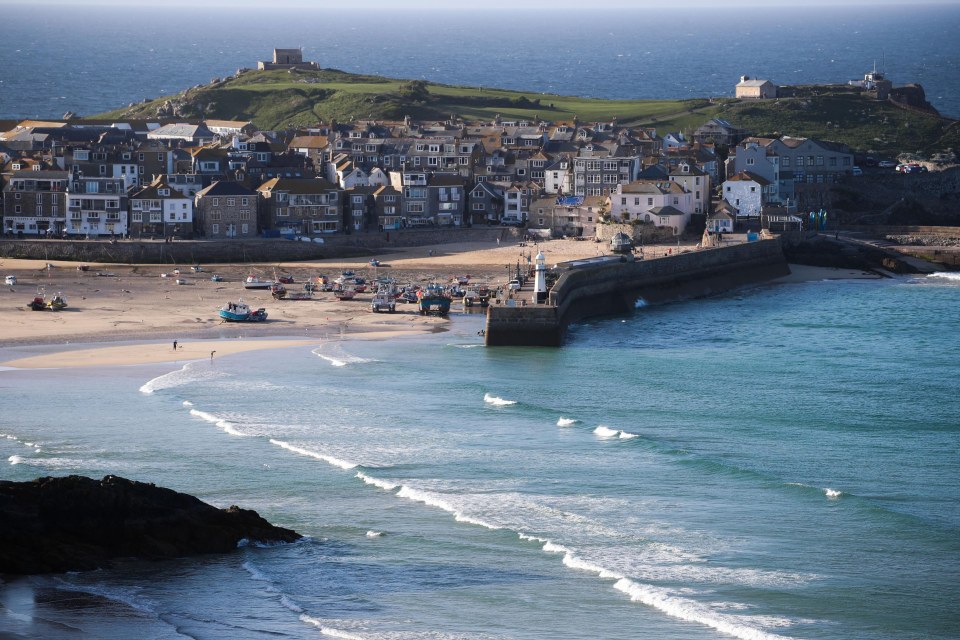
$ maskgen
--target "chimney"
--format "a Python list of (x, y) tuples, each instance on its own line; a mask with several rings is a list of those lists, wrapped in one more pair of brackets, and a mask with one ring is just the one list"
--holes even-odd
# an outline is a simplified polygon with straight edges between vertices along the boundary
[(750, 77), (746, 75), (744, 75), (740, 77), (740, 81), (741, 83), (746, 81), (750, 79)]

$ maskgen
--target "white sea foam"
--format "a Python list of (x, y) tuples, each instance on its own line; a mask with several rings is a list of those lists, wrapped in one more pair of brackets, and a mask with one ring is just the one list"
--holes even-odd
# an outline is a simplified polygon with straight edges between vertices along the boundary
[(299, 619), (306, 623), (317, 627), (322, 635), (349, 640), (365, 640), (362, 636), (356, 635), (343, 630), (323, 625), (323, 621), (301, 613)]
[(349, 470), (356, 467), (357, 463), (346, 461), (324, 454), (293, 445), (280, 440), (270, 439), (270, 443), (295, 453), (320, 460), (345, 470)]
[(405, 498), (431, 506), (439, 508), (452, 514), (457, 522), (472, 524), (493, 530), (498, 530), (504, 528), (488, 522), (466, 515), (447, 501), (435, 493), (414, 489), (405, 485), (395, 494), (399, 497)]
[(492, 396), (490, 393), (485, 393), (484, 398), (484, 402), (491, 405), (496, 406), (506, 406), (513, 405), (517, 403), (517, 401), (511, 400), (507, 400), (496, 396)]
[[(673, 617), (692, 622), (698, 623), (743, 640), (783, 640), (787, 637), (769, 633), (759, 628), (749, 625), (750, 617), (727, 615), (714, 611), (711, 607), (687, 598), (677, 597), (666, 589), (638, 583), (625, 577), (616, 582), (614, 588), (628, 595), (632, 601), (641, 603), (655, 608)], [(780, 620), (777, 626), (786, 626), (793, 623)], [(765, 617), (754, 621), (767, 623), (772, 622)]]
[(622, 575), (599, 566), (584, 560), (576, 556), (569, 552), (566, 552), (563, 559), (563, 564), (568, 567), (589, 572), (596, 573), (600, 578), (607, 579), (613, 579), (617, 580), (624, 579)]
[(644, 299), (643, 298), (639, 298), (634, 302), (635, 309), (639, 309), (648, 306), (648, 302)]
[(960, 281), (960, 272), (934, 272), (936, 273), (929, 274), (926, 278), (933, 278), (950, 280), (955, 281)]
[(27, 461), (21, 456), (17, 455), (12, 455), (8, 457), (8, 462), (12, 465), (22, 464)]
[(334, 367), (343, 367), (348, 365), (375, 362), (377, 361), (373, 359), (367, 359), (351, 355), (339, 349), (335, 355), (328, 354), (323, 352), (324, 347), (320, 347), (312, 351), (313, 354), (327, 361)]
[(571, 426), (579, 422), (578, 420), (561, 417), (557, 421), (556, 425), (560, 427), (564, 427)]
[(840, 498), (843, 494), (843, 492), (839, 490), (836, 490), (828, 487), (824, 489), (824, 493), (828, 499), (836, 499)]
[(625, 431), (621, 431), (619, 434), (619, 438), (622, 439), (631, 439), (639, 437), (639, 435), (637, 434), (630, 433)]
[(598, 436), (604, 438), (609, 438), (618, 436), (620, 430), (611, 429), (605, 426), (601, 425), (596, 427), (593, 432)]
[(152, 394), (157, 391), (181, 386), (204, 379), (223, 377), (227, 375), (226, 373), (208, 368), (197, 368), (195, 363), (188, 363), (180, 369), (157, 377), (147, 382), (140, 387), (140, 392), (146, 394)]
[(304, 610), (287, 596), (285, 595), (280, 595), (280, 601), (281, 605), (295, 613), (303, 613)]
[(242, 437), (247, 435), (237, 430), (234, 424), (224, 419), (209, 413), (195, 409), (190, 409), (189, 414), (202, 419), (213, 424), (225, 432), (230, 435)]
[(182, 405), (186, 407), (190, 407), (194, 406), (194, 403), (188, 400), (184, 400), (186, 401), (183, 401)]
[(357, 472), (356, 477), (360, 478), (364, 483), (372, 485), (387, 491), (392, 491), (398, 487), (398, 484), (368, 476), (362, 472)]
[(570, 553), (571, 550), (563, 545), (557, 544), (551, 541), (547, 540), (544, 544), (542, 548), (543, 551), (551, 553), (560, 553), (565, 554)]
[(374, 538), (381, 537), (385, 536), (385, 532), (379, 531), (368, 530), (365, 535), (369, 538)]
[(245, 562), (241, 565), (251, 576), (253, 580), (264, 582), (269, 582), (272, 580), (264, 574), (258, 569), (249, 561)]

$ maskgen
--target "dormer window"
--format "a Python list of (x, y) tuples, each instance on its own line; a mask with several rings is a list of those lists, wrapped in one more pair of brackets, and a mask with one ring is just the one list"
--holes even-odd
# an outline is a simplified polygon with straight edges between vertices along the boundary
[(166, 188), (160, 188), (162, 189), (158, 189), (158, 195), (163, 196), (165, 197), (170, 195), (170, 190)]

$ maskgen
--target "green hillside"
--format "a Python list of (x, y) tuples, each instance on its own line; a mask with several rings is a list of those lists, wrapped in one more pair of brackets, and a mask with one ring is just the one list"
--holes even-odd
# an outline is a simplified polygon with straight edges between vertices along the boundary
[(758, 135), (788, 134), (843, 142), (858, 150), (880, 153), (931, 152), (955, 148), (960, 136), (950, 122), (931, 113), (903, 109), (847, 91), (818, 90), (817, 95), (760, 102), (745, 102), (732, 99), (646, 100), (614, 101), (476, 87), (465, 87), (353, 74), (329, 69), (314, 71), (247, 71), (214, 83), (96, 116), (100, 118), (198, 118), (250, 120), (264, 130), (312, 125), (320, 121), (362, 119), (400, 120), (405, 116), (423, 120), (448, 119), (452, 114), (469, 121), (490, 121), (497, 115), (506, 120), (605, 121), (615, 118), (623, 124), (655, 126), (659, 131), (690, 131), (711, 118), (719, 116)]

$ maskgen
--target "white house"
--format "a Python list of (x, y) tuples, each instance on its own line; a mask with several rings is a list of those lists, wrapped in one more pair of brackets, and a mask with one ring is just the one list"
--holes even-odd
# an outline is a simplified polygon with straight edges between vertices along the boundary
[(685, 228), (694, 209), (692, 193), (686, 190), (681, 183), (666, 180), (638, 180), (625, 185), (619, 185), (617, 191), (608, 197), (609, 213), (612, 220), (618, 222), (628, 222), (634, 220), (656, 224), (657, 226), (672, 227), (675, 234), (682, 233)]
[(670, 181), (680, 184), (692, 197), (692, 213), (698, 214), (705, 213), (709, 210), (710, 187), (711, 183), (710, 175), (688, 162), (681, 162), (678, 167), (670, 172), (669, 177)]
[(570, 194), (572, 185), (572, 176), (570, 160), (566, 157), (562, 157), (544, 168), (544, 192), (550, 194)]
[(737, 219), (748, 218), (759, 218), (764, 201), (765, 191), (771, 184), (763, 178), (747, 171), (743, 171), (727, 179), (722, 186), (723, 199), (736, 209), (736, 215)]
[(164, 236), (193, 234), (194, 199), (171, 187), (163, 176), (159, 176), (148, 185), (130, 195), (130, 232), (138, 234), (150, 233)]
[(64, 229), (67, 234), (88, 236), (111, 235), (122, 236), (127, 233), (127, 202), (126, 187), (122, 179), (104, 178), (85, 178), (77, 177), (70, 182), (67, 193), (67, 215)]

